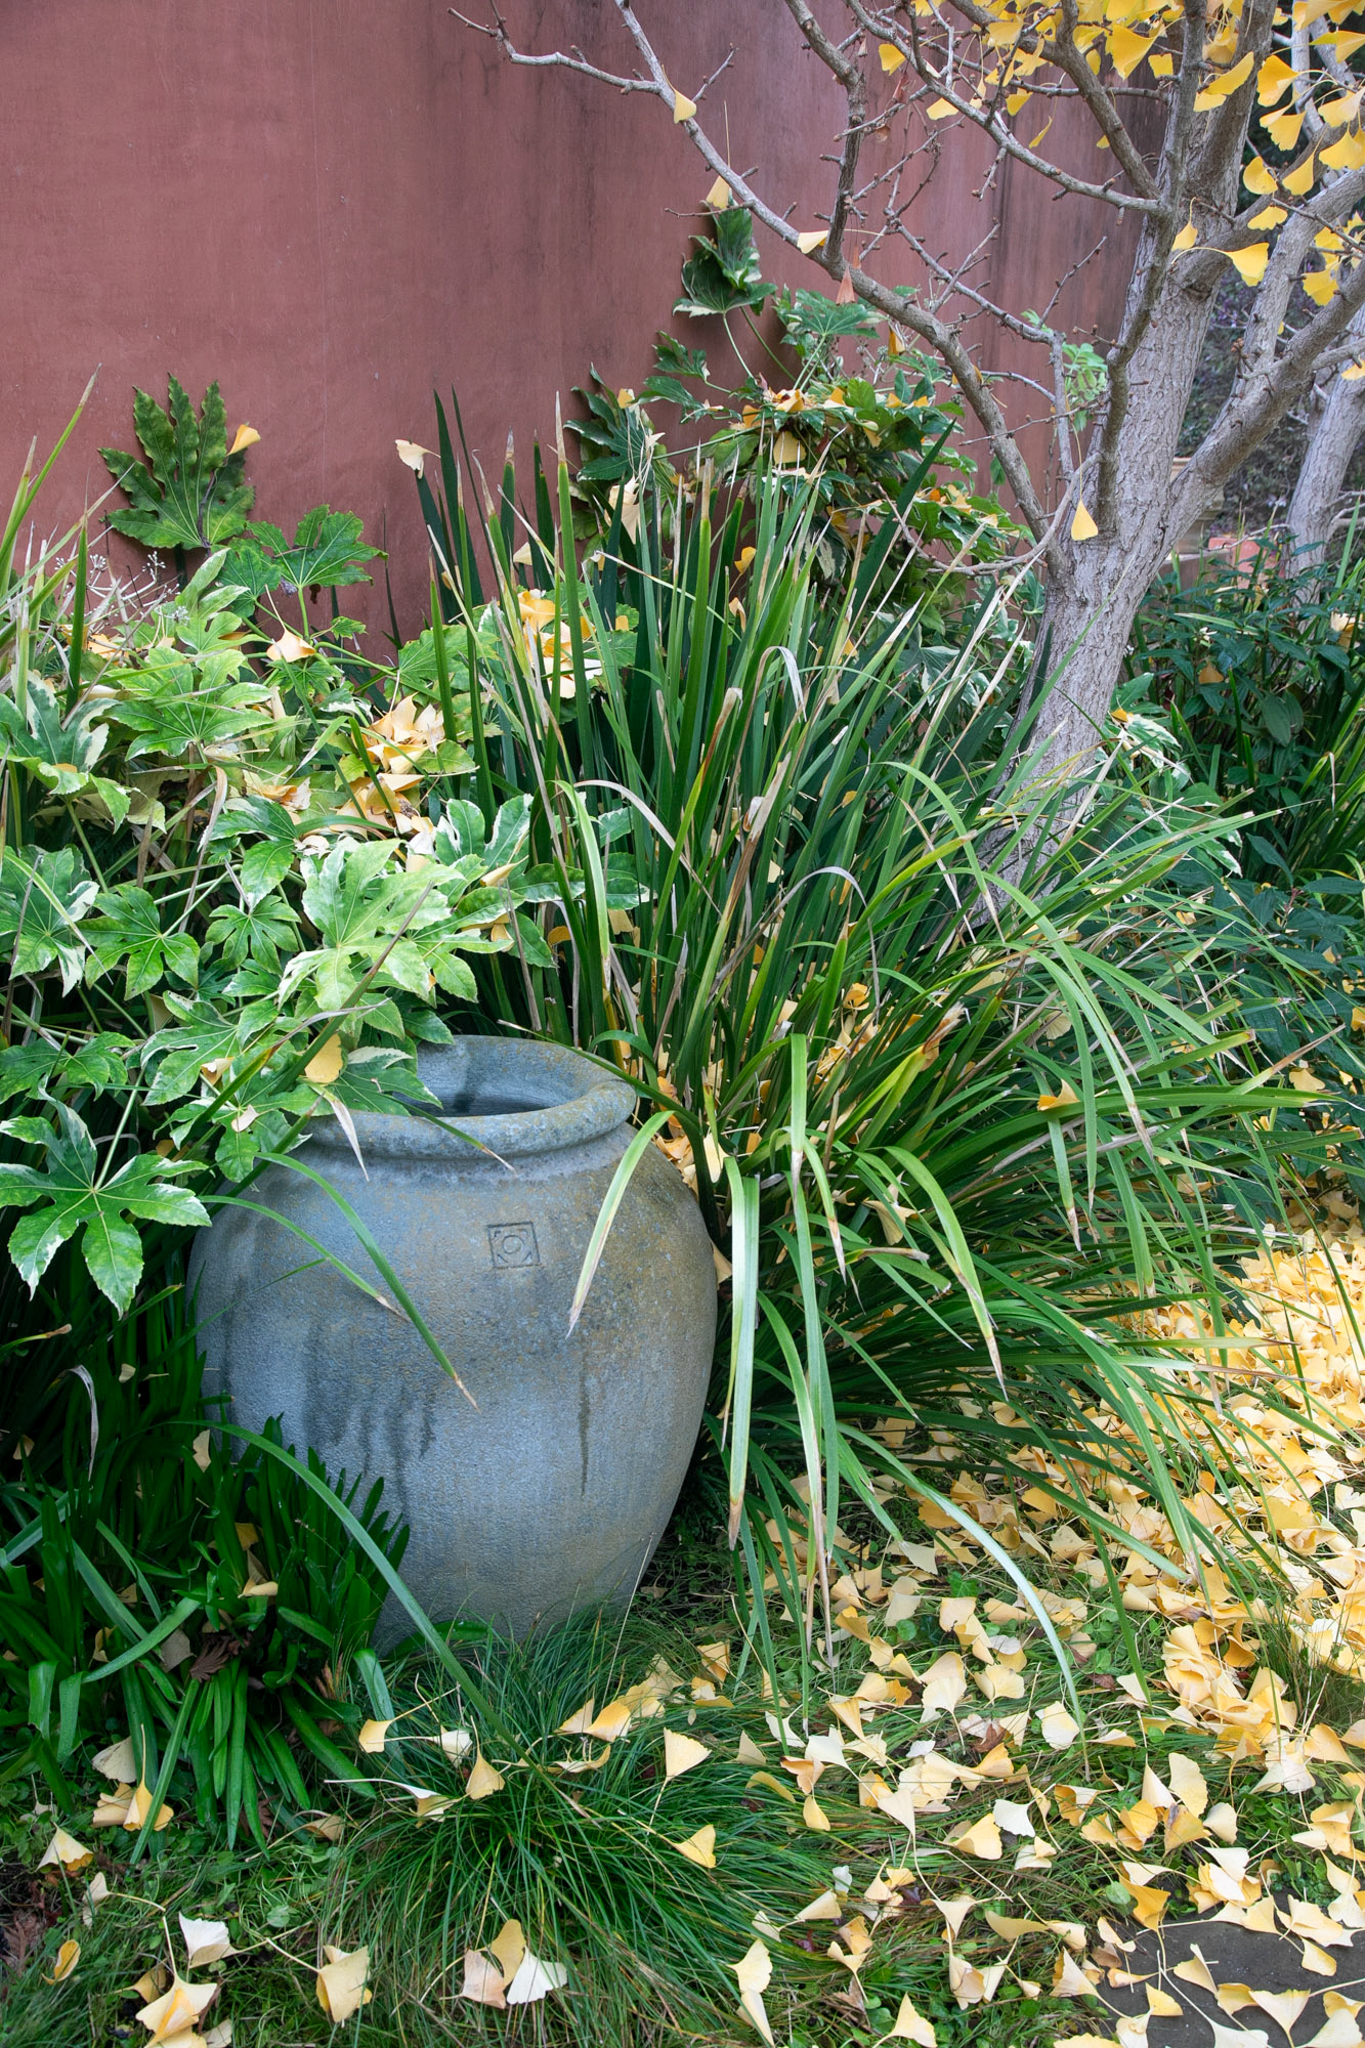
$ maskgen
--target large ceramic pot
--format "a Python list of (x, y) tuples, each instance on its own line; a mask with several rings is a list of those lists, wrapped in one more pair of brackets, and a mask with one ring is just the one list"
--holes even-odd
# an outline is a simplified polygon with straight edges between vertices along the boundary
[[(198, 1242), (191, 1268), (209, 1391), (231, 1394), (231, 1419), (255, 1430), (279, 1415), (286, 1443), (319, 1452), (329, 1473), (385, 1480), (384, 1503), (411, 1526), (402, 1576), (436, 1619), (471, 1613), (518, 1633), (584, 1605), (627, 1601), (665, 1528), (699, 1431), (717, 1322), (715, 1262), (696, 1204), (675, 1169), (651, 1146), (634, 1173), (578, 1325), (569, 1333), (570, 1303), (598, 1209), (629, 1138), (634, 1091), (570, 1050), (529, 1042), (468, 1037), (418, 1054), (421, 1077), (468, 1139), (423, 1116), (355, 1115), (363, 1171), (335, 1120), (321, 1121), (299, 1155), (355, 1209), (380, 1245), (469, 1393), (444, 1372), (407, 1318), (377, 1304), (328, 1263), (313, 1262), (306, 1242), (279, 1223), (245, 1208), (225, 1207)], [(338, 1205), (306, 1176), (276, 1166), (256, 1180), (250, 1195), (384, 1288)], [(401, 1634), (401, 1610), (392, 1609), (380, 1634)]]

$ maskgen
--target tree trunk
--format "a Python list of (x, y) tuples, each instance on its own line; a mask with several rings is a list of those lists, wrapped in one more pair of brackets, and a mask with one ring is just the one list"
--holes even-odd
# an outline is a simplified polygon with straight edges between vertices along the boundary
[[(1296, 565), (1303, 568), (1318, 567), (1323, 561), (1341, 499), (1346, 474), (1365, 423), (1365, 379), (1347, 382), (1333, 370), (1324, 405), (1311, 434), (1288, 510), (1287, 521), (1296, 554)], [(1358, 316), (1350, 331), (1351, 339), (1365, 338), (1365, 320)]]
[[(1091, 771), (1091, 758), (1107, 718), (1138, 608), (1161, 566), (1191, 522), (1190, 492), (1173, 493), (1171, 479), (1180, 432), (1200, 357), (1213, 299), (1212, 291), (1170, 290), (1131, 360), (1129, 402), (1115, 444), (1117, 484), (1111, 508), (1099, 508), (1101, 531), (1088, 541), (1066, 540), (1062, 573), (1050, 576), (1039, 638), (1034, 694), (1047, 690), (1029, 745), (1048, 772), (1084, 783)], [(1132, 288), (1142, 289), (1143, 265), (1139, 262)]]

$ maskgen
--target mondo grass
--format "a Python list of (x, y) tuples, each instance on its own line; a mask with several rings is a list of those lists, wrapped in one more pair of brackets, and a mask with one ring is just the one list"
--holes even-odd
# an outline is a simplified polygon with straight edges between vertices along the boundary
[[(479, 1685), (497, 1715), (496, 1733), (424, 1662), (389, 1672), (385, 1706), (392, 1710), (379, 1781), (386, 1803), (363, 1827), (336, 1867), (329, 1913), (346, 1947), (368, 1944), (391, 1997), (463, 2038), (502, 2037), (515, 2018), (460, 1997), (465, 1952), (488, 1948), (508, 1919), (519, 1922), (531, 1953), (569, 1969), (569, 1985), (519, 2016), (537, 2038), (609, 2043), (715, 2032), (737, 2008), (735, 1964), (755, 1940), (755, 1916), (765, 1919), (774, 1948), (777, 1929), (831, 1883), (831, 1867), (849, 1843), (842, 1823), (836, 1851), (803, 1823), (800, 1804), (768, 1783), (751, 1787), (757, 1765), (736, 1759), (739, 1725), (723, 1708), (703, 1714), (672, 1704), (612, 1742), (556, 1732), (592, 1699), (599, 1709), (638, 1679), (661, 1648), (679, 1655), (677, 1640), (641, 1625), (584, 1619), (517, 1646), (496, 1644), (477, 1655)], [(444, 1753), (439, 1731), (463, 1726), (505, 1783), (486, 1798), (468, 1798), (469, 1760)], [(667, 1781), (663, 1772), (664, 1727), (704, 1739), (713, 1754), (701, 1767)], [(716, 1828), (715, 1869), (700, 1868), (675, 1846), (708, 1826)], [(804, 1996), (802, 1950), (788, 1955), (787, 1993)], [(866, 1816), (868, 1841), (888, 1835), (883, 1819)], [(419, 1817), (413, 1786), (431, 1796), (430, 1820)]]

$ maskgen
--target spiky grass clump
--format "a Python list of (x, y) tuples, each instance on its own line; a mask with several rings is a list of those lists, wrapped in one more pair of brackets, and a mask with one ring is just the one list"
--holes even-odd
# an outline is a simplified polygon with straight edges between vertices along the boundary
[[(735, 1965), (766, 1925), (775, 1949), (778, 1928), (830, 1884), (835, 1854), (806, 1826), (774, 1762), (753, 1785), (758, 1765), (737, 1760), (738, 1723), (725, 1704), (697, 1711), (683, 1699), (640, 1721), (614, 1742), (557, 1733), (592, 1698), (600, 1709), (640, 1679), (668, 1641), (637, 1622), (626, 1629), (601, 1620), (570, 1625), (520, 1646), (495, 1645), (479, 1657), (480, 1710), (416, 1661), (390, 1677), (386, 1806), (360, 1833), (338, 1867), (330, 1916), (348, 1947), (366, 1942), (391, 1994), (466, 2038), (502, 2037), (516, 2017), (460, 1998), (465, 1952), (488, 1947), (508, 1920), (519, 1921), (531, 1953), (569, 1968), (569, 1986), (519, 2016), (540, 2038), (609, 2043), (715, 2033), (737, 2004)], [(470, 1730), (479, 1754), (504, 1777), (503, 1788), (482, 1799), (467, 1796), (471, 1756), (448, 1757), (438, 1735), (454, 1723)], [(706, 1764), (668, 1781), (662, 1760), (666, 1725), (713, 1747)], [(701, 1868), (676, 1847), (709, 1825), (716, 1828), (715, 1869)], [(446, 1801), (426, 1823), (417, 1816), (413, 1784)], [(818, 1974), (840, 1976), (824, 1961)]]

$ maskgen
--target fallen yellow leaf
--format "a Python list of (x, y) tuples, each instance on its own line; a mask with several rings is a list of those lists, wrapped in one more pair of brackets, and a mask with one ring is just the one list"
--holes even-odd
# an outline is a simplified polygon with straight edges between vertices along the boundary
[(62, 1981), (72, 1973), (80, 1959), (81, 1949), (77, 1941), (68, 1939), (60, 1945), (51, 1975), (44, 1975), (44, 1982), (55, 1983)]
[(717, 1860), (715, 1853), (716, 1830), (714, 1825), (707, 1824), (685, 1839), (674, 1844), (680, 1853), (689, 1860), (703, 1868), (715, 1868)]
[(667, 1729), (664, 1734), (665, 1764), (665, 1780), (672, 1780), (709, 1759), (711, 1752), (706, 1745), (689, 1736)]
[(922, 2017), (906, 1993), (902, 1998), (897, 2014), (888, 2038), (905, 2039), (915, 2043), (917, 2048), (937, 2048), (937, 2036), (933, 2024)]
[(1053, 1750), (1069, 1748), (1080, 1734), (1079, 1725), (1060, 1701), (1048, 1704), (1035, 1716), (1044, 1739)]
[(200, 1920), (188, 1918), (182, 1913), (178, 1916), (186, 1951), (186, 1966), (191, 1968), (220, 1960), (234, 1953), (226, 1924), (221, 1921)]
[(325, 1041), (304, 1067), (304, 1077), (316, 1086), (327, 1086), (337, 1079), (342, 1070), (344, 1058), (339, 1037), (334, 1034)]
[(504, 1788), (505, 1781), (501, 1774), (480, 1754), (476, 1753), (476, 1759), (465, 1785), (465, 1796), (472, 1800), (480, 1800), (490, 1796)]
[(501, 1969), (478, 1950), (468, 1950), (463, 1957), (464, 1974), (459, 1996), (500, 2009), (505, 2009), (504, 1978)]
[(135, 2016), (147, 2030), (153, 2043), (167, 2042), (192, 2032), (199, 2018), (216, 1996), (219, 1988), (216, 1983), (194, 1985), (182, 1980), (177, 1975), (173, 1978), (169, 1989), (161, 1996), (145, 2004)]
[(331, 1945), (324, 1945), (327, 1964), (318, 1972), (315, 1987), (319, 2003), (333, 2025), (339, 2024), (371, 2001), (372, 1995), (365, 1987), (368, 1971), (369, 1951), (366, 1946), (350, 1953)]
[(741, 2006), (770, 2048), (774, 2048), (774, 2039), (762, 1995), (771, 1979), (772, 1965), (770, 1952), (762, 1940), (755, 1940), (738, 1963), (727, 1965), (737, 1973)]
[(1057, 1093), (1041, 1093), (1037, 1101), (1037, 1109), (1044, 1113), (1057, 1109), (1078, 1106), (1079, 1099), (1069, 1082), (1063, 1081)]
[(65, 1830), (59, 1827), (54, 1832), (38, 1864), (39, 1869), (58, 1864), (69, 1873), (75, 1873), (93, 1860), (93, 1854)]

